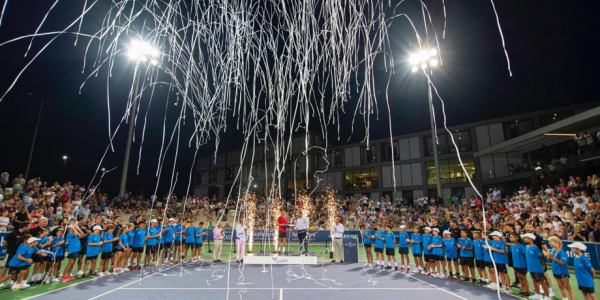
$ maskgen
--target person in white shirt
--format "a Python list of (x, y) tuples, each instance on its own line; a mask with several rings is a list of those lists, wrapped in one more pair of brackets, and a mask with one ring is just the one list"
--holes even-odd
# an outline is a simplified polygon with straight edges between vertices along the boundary
[(501, 192), (496, 186), (493, 191), (492, 196), (493, 201), (498, 201), (502, 200)]
[[(302, 212), (298, 210), (297, 215), (298, 219), (296, 221), (295, 228), (293, 229), (297, 230), (297, 233), (299, 241), (299, 250), (303, 255), (307, 255), (308, 253), (308, 243), (307, 234), (309, 227), (309, 223), (307, 219), (302, 216)], [(304, 251), (301, 250), (304, 248)]]
[(332, 262), (336, 262), (336, 257), (338, 258), (341, 263), (343, 263), (343, 234), (345, 230), (344, 226), (340, 222), (340, 218), (336, 218), (331, 230), (333, 249), (334, 254)]
[(236, 226), (235, 230), (236, 234), (236, 262), (241, 263), (239, 262), (243, 262), (243, 260), (245, 253), (246, 237), (247, 231), (247, 227), (244, 223), (244, 219), (240, 218), (240, 223)]

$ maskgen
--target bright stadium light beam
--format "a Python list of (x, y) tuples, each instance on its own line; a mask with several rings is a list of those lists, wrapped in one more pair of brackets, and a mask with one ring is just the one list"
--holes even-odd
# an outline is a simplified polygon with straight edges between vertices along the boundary
[(144, 41), (138, 40), (133, 40), (129, 46), (127, 53), (128, 57), (133, 61), (142, 61), (144, 62), (149, 60), (154, 65), (158, 64), (158, 59), (161, 53), (149, 43)]

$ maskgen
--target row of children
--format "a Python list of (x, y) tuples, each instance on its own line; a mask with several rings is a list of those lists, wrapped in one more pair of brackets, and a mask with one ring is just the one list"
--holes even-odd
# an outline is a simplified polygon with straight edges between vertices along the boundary
[[(507, 293), (513, 293), (507, 267), (512, 267), (520, 285), (521, 291), (518, 295), (529, 297), (529, 299), (542, 299), (542, 292), (548, 300), (552, 295), (549, 279), (546, 275), (546, 260), (551, 261), (553, 273), (564, 299), (575, 299), (575, 294), (569, 283), (570, 275), (567, 264), (567, 256), (562, 247), (562, 241), (557, 237), (550, 238), (549, 243), (552, 248), (541, 247), (535, 243), (538, 237), (531, 233), (527, 233), (522, 236), (516, 233), (509, 234), (508, 242), (500, 231), (494, 231), (488, 235), (476, 230), (464, 229), (460, 231), (460, 238), (454, 240), (450, 231), (444, 230), (440, 236), (440, 229), (425, 227), (421, 235), (418, 230), (409, 235), (405, 230), (405, 225), (401, 226), (397, 237), (391, 230), (389, 225), (385, 227), (385, 232), (379, 224), (373, 232), (367, 223), (361, 230), (367, 258), (366, 266), (384, 269), (392, 269), (392, 260), (396, 271), (411, 273), (409, 258), (409, 246), (412, 251), (415, 267), (412, 272), (444, 279), (454, 279), (466, 281), (481, 284), (489, 288)], [(587, 250), (584, 244), (577, 242), (569, 245), (574, 255), (575, 273), (579, 287), (586, 300), (597, 300), (594, 290), (594, 280), (595, 272), (589, 260), (582, 252)], [(396, 241), (399, 245), (400, 263), (399, 269), (395, 253)], [(533, 296), (531, 293), (526, 274), (529, 273), (533, 282)], [(374, 263), (371, 250), (372, 246), (376, 255)], [(387, 267), (384, 255), (384, 248), (387, 259)], [(471, 232), (473, 238), (468, 237)]]
[[(177, 225), (175, 219), (169, 219), (170, 226), (158, 226), (158, 220), (152, 219), (148, 228), (144, 222), (120, 226), (116, 235), (114, 233), (117, 227), (111, 223), (103, 227), (96, 224), (89, 233), (77, 223), (67, 226), (67, 234), (61, 226), (56, 228), (51, 232), (47, 229), (39, 232), (38, 238), (26, 233), (20, 236), (19, 245), (15, 254), (7, 258), (8, 273), (0, 279), (0, 284), (12, 279), (12, 291), (24, 289), (34, 284), (62, 282), (67, 282), (77, 279), (71, 274), (78, 259), (79, 261), (79, 275), (83, 278), (90, 276), (116, 275), (126, 271), (141, 269), (142, 253), (145, 253), (144, 266), (153, 266), (178, 263), (174, 258), (186, 258), (190, 249), (193, 261), (201, 261), (202, 245), (202, 240), (206, 233), (203, 228), (203, 222), (199, 223), (197, 227), (191, 225), (185, 226), (181, 219)], [(69, 259), (65, 268), (61, 273), (62, 263), (65, 258)], [(30, 270), (33, 270), (30, 283), (26, 283)], [(98, 258), (100, 259), (99, 273), (95, 272)]]

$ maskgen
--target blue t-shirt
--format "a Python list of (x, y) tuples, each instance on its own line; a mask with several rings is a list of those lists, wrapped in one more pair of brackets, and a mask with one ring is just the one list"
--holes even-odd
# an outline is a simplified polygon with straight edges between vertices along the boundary
[(129, 245), (133, 245), (135, 237), (134, 231), (129, 231), (126, 233), (127, 239), (128, 246)]
[(144, 247), (144, 243), (146, 238), (147, 232), (147, 230), (138, 228), (139, 229), (134, 230), (134, 241), (132, 247), (139, 248)]
[(528, 272), (533, 273), (543, 273), (544, 269), (540, 259), (543, 255), (542, 253), (536, 245), (526, 246), (526, 256), (527, 268)]
[(593, 288), (594, 286), (594, 279), (591, 275), (590, 270), (592, 266), (590, 262), (586, 256), (583, 253), (580, 257), (574, 256), (574, 264), (575, 274), (577, 279), (578, 285), (582, 287)]
[(384, 242), (379, 238), (384, 238), (385, 236), (385, 232), (381, 231), (376, 231), (375, 234), (376, 238), (375, 239), (375, 243), (374, 247), (377, 248), (383, 249), (384, 247)]
[(422, 236), (422, 244), (423, 250), (425, 255), (431, 255), (433, 254), (433, 250), (428, 248), (428, 246), (432, 244), (432, 239), (433, 237), (430, 233), (429, 235), (425, 234), (423, 235)]
[(32, 255), (36, 252), (41, 251), (36, 247), (30, 247), (26, 244), (22, 243), (24, 244), (20, 244), (15, 254), (11, 259), (9, 263), (9, 267), (22, 267), (32, 265), (29, 262), (18, 259), (19, 255), (23, 256), (26, 259), (31, 259)]
[(554, 260), (552, 260), (552, 273), (558, 275), (568, 275), (570, 274), (568, 268), (567, 262), (568, 258), (564, 250), (560, 249), (558, 252), (556, 249), (550, 249), (550, 253), (555, 256), (558, 260), (564, 261), (564, 265), (561, 265)]
[(525, 247), (521, 244), (512, 244), (510, 245), (510, 249), (512, 256), (513, 264), (514, 268), (527, 268), (527, 263), (525, 257), (526, 251)]
[(185, 236), (186, 234), (185, 242), (186, 244), (190, 244), (195, 243), (195, 227), (191, 226), (190, 226), (185, 229)]
[(156, 227), (152, 227), (148, 228), (148, 237), (146, 241), (146, 245), (149, 246), (155, 246), (157, 242), (157, 238), (155, 237), (150, 237), (152, 236), (156, 236), (158, 232), (158, 227), (154, 226)]
[(496, 264), (508, 264), (508, 257), (506, 249), (507, 248), (505, 243), (501, 240), (497, 241), (494, 241), (490, 242), (490, 246), (498, 250), (504, 250), (504, 253), (499, 253), (494, 251), (493, 254), (494, 260)]
[[(488, 262), (492, 262), (492, 260), (490, 254), (490, 249), (484, 248), (482, 247), (487, 245), (485, 240), (482, 240), (482, 245), (481, 243), (483, 255), (483, 261)], [(493, 247), (493, 241), (488, 241), (488, 244)]]
[(100, 245), (92, 246), (91, 247), (90, 243), (96, 244), (100, 242), (101, 241), (101, 237), (99, 234), (95, 234), (91, 233), (93, 234), (88, 235), (87, 242), (86, 256), (91, 257), (98, 256), (100, 252)]
[[(39, 243), (38, 241), (38, 246), (41, 245), (48, 244), (48, 245), (42, 248), (41, 249), (41, 250), (50, 251), (50, 246), (51, 244), (47, 242), (49, 241), (49, 237), (47, 236), (45, 237), (40, 239)], [(52, 255), (48, 253), (47, 253), (47, 255)]]
[(372, 231), (370, 229), (366, 229), (365, 231), (364, 229), (363, 244), (367, 245), (371, 245), (372, 243), (370, 236), (372, 235)]
[(160, 233), (158, 237), (157, 243), (162, 244), (164, 244), (164, 240), (163, 231), (166, 227), (161, 226), (157, 226), (157, 233)]
[(54, 254), (54, 256), (64, 256), (64, 244), (62, 245), (56, 246), (54, 245), (56, 245), (63, 241), (63, 238), (61, 237), (53, 237), (52, 244), (50, 245), (54, 246), (51, 250)]
[(456, 243), (454, 239), (452, 238), (448, 239), (443, 239), (444, 247), (445, 247), (446, 257), (449, 258), (453, 259), (458, 258), (458, 253), (456, 247)]
[(422, 253), (422, 249), (421, 245), (422, 241), (422, 236), (417, 232), (412, 234), (411, 235), (411, 240), (416, 241), (412, 243), (412, 250), (413, 254), (415, 254), (419, 255)]
[(166, 228), (168, 229), (164, 236), (164, 243), (172, 243), (174, 239), (174, 227), (175, 226), (171, 225)]
[(81, 251), (81, 244), (80, 239), (71, 232), (67, 234), (67, 250), (69, 254), (75, 253)]
[(184, 229), (184, 225), (177, 224), (176, 226), (175, 224), (174, 231), (178, 233), (176, 234), (175, 235), (175, 241), (180, 242), (178, 241), (182, 241), (183, 234), (181, 233)]
[(482, 240), (473, 240), (473, 244), (474, 250), (473, 249), (475, 259), (478, 260), (484, 260), (484, 251), (483, 247), (482, 247), (485, 242)]
[(387, 248), (395, 248), (395, 244), (394, 239), (395, 241), (395, 234), (392, 232), (388, 232), (390, 233), (386, 233), (385, 238), (386, 249)]
[(409, 237), (408, 233), (404, 232), (400, 232), (398, 237), (399, 247), (400, 248), (408, 248), (408, 244), (407, 240)]
[(101, 250), (103, 253), (108, 252), (112, 252), (112, 242), (108, 242), (106, 241), (111, 241), (113, 238), (113, 233), (111, 233), (105, 232), (103, 238), (104, 243), (103, 244), (101, 248)]
[[(121, 243), (124, 247), (128, 247), (128, 237), (126, 233), (122, 233), (124, 234), (119, 235), (119, 239)], [(117, 249), (124, 249), (119, 245), (121, 244), (117, 244)]]
[(196, 227), (195, 232), (195, 237), (196, 235), (195, 242), (195, 243), (199, 244), (202, 243), (203, 239), (203, 236), (198, 236), (201, 235), (203, 232), (203, 228), (199, 227)]
[(474, 247), (474, 243), (471, 239), (467, 237), (468, 238), (459, 238), (457, 243), (461, 245), (460, 256), (461, 257), (465, 257), (469, 258), (474, 256), (473, 254), (473, 250), (468, 250), (464, 249), (467, 248)]
[[(442, 237), (438, 236), (434, 236), (432, 240), (432, 242), (434, 246), (443, 245), (443, 241)], [(442, 247), (436, 247), (434, 248), (433, 249), (433, 255), (442, 256), (444, 255), (444, 251)]]

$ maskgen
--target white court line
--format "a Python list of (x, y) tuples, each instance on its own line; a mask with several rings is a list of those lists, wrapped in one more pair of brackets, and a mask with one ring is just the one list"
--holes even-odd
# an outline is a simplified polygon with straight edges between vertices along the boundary
[[(348, 287), (350, 288), (320, 287), (295, 287), (291, 288), (280, 288), (280, 295), (283, 290), (435, 290), (439, 288), (387, 288), (383, 287), (379, 288), (356, 288)], [(238, 287), (229, 287), (231, 288), (223, 287), (190, 288), (181, 287), (183, 288), (171, 288), (167, 287), (163, 288), (141, 287), (143, 288), (121, 288), (121, 290), (225, 290), (229, 289), (234, 290), (272, 290), (272, 287), (267, 287), (263, 288), (253, 287), (242, 288)]]
[(126, 284), (117, 288), (113, 289), (94, 297), (88, 299), (91, 300), (96, 299), (103, 296), (113, 292), (117, 290), (121, 289), (134, 283), (136, 283), (144, 279), (148, 278), (166, 271), (178, 266), (180, 265), (174, 265), (166, 269), (159, 271), (147, 276)]
[(53, 292), (61, 290), (67, 288), (71, 287), (76, 286), (83, 283), (92, 281), (101, 278), (99, 277), (95, 277), (97, 278), (92, 278), (88, 280), (84, 281), (82, 281), (69, 285), (64, 286), (59, 288), (54, 289), (40, 294), (38, 294), (25, 298), (25, 300), (27, 300), (39, 297)]
[(283, 300), (283, 288), (280, 288), (280, 300)]
[(440, 287), (433, 284), (427, 282), (423, 280), (408, 274), (402, 274), (404, 275), (412, 278), (424, 283), (433, 287), (436, 289), (438, 289), (456, 297), (464, 300), (468, 300), (468, 299), (451, 292), (444, 289)]

